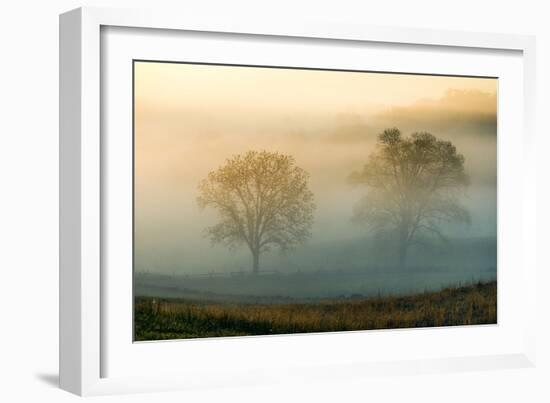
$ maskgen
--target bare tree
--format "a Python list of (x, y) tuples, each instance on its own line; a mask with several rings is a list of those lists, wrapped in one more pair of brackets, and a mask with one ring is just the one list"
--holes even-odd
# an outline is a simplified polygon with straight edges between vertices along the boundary
[(198, 203), (201, 208), (212, 207), (218, 211), (221, 221), (205, 231), (213, 243), (221, 243), (231, 248), (245, 243), (252, 255), (252, 268), (254, 273), (258, 273), (260, 264), (260, 254), (274, 246), (283, 251), (303, 242), (311, 235), (310, 230), (312, 225), (315, 206), (312, 193), (308, 188), (308, 173), (295, 165), (294, 157), (277, 153), (250, 151), (243, 155), (237, 155), (227, 160), (225, 164), (215, 171), (210, 172), (206, 178), (199, 185)]
[(421, 233), (444, 238), (439, 225), (444, 221), (469, 222), (469, 214), (458, 202), (459, 192), (469, 184), (469, 179), (464, 170), (464, 156), (456, 152), (456, 148), (450, 141), (443, 141), (426, 132), (414, 133), (407, 138), (403, 137), (397, 128), (386, 130), (378, 136), (377, 150), (369, 158), (362, 170), (352, 173), (349, 178), (351, 183), (367, 186), (367, 192), (357, 205), (354, 212), (354, 219), (369, 226), (376, 231), (388, 230), (397, 233), (399, 263), (403, 266), (406, 261), (407, 252), (410, 246)]

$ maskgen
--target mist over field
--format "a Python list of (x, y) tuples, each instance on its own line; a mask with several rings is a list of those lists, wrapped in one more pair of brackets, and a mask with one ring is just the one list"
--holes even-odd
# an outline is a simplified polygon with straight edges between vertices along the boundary
[[(177, 297), (195, 291), (221, 295), (309, 298), (357, 294), (365, 295), (416, 292), (455, 284), (496, 279), (497, 265), (496, 227), (497, 223), (497, 80), (468, 78), (211, 66), (139, 62), (135, 70), (135, 252), (136, 294)], [(471, 182), (458, 201), (470, 213), (470, 223), (440, 222), (439, 227), (446, 239), (426, 237), (411, 248), (406, 269), (397, 264), (394, 242), (374, 234), (368, 227), (352, 220), (354, 209), (367, 190), (349, 183), (350, 173), (361, 170), (376, 147), (377, 137), (385, 128), (399, 128), (405, 137), (414, 132), (428, 132), (442, 140), (449, 140), (464, 157), (464, 168)], [(200, 209), (197, 203), (199, 183), (228, 159), (251, 150), (275, 152), (293, 157), (296, 165), (309, 174), (308, 183), (316, 205), (310, 237), (305, 243), (283, 253), (276, 250), (262, 253), (259, 278), (238, 277), (251, 271), (251, 254), (244, 244), (233, 249), (211, 242), (205, 235), (205, 229), (217, 223), (220, 215), (213, 209)]]

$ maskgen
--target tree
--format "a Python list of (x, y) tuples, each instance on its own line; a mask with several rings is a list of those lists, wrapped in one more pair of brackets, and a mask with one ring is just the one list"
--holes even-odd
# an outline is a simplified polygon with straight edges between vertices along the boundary
[(199, 185), (198, 203), (201, 208), (212, 207), (219, 212), (220, 222), (205, 231), (213, 243), (221, 243), (231, 248), (245, 243), (252, 255), (252, 273), (258, 273), (261, 253), (275, 247), (285, 251), (303, 242), (311, 235), (310, 231), (313, 221), (313, 214), (315, 207), (313, 194), (308, 188), (309, 175), (302, 169), (296, 166), (293, 157), (277, 153), (250, 151), (243, 155), (237, 155), (227, 160), (225, 164), (215, 171), (210, 172), (206, 178)]
[(464, 168), (464, 158), (450, 141), (443, 141), (426, 132), (414, 133), (407, 138), (403, 137), (397, 128), (386, 130), (378, 136), (377, 150), (370, 155), (362, 170), (352, 173), (349, 178), (351, 183), (367, 186), (367, 192), (355, 208), (354, 219), (369, 226), (376, 231), (390, 231), (397, 235), (399, 263), (404, 266), (409, 248), (421, 234), (444, 238), (439, 225), (443, 222), (469, 222), (469, 214), (458, 202), (459, 192), (469, 185), (469, 180)]

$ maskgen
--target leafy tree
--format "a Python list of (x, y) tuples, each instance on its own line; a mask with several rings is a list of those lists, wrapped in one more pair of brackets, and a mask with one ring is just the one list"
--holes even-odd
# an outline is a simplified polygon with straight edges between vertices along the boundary
[(404, 266), (409, 248), (421, 234), (444, 238), (439, 226), (443, 222), (470, 222), (469, 214), (458, 202), (459, 192), (469, 185), (469, 180), (464, 168), (464, 158), (450, 141), (443, 141), (426, 132), (414, 133), (407, 138), (403, 137), (397, 128), (386, 130), (378, 136), (377, 150), (370, 155), (362, 170), (352, 173), (349, 178), (351, 183), (367, 186), (367, 192), (356, 206), (354, 213), (354, 220), (366, 224), (375, 231), (390, 231), (397, 235), (399, 263)]
[(219, 212), (220, 223), (206, 229), (207, 235), (213, 243), (221, 243), (231, 248), (245, 243), (252, 255), (252, 271), (258, 273), (260, 265), (260, 254), (274, 246), (283, 251), (303, 242), (311, 235), (310, 231), (313, 221), (313, 214), (315, 207), (313, 194), (308, 187), (308, 174), (295, 164), (294, 157), (277, 153), (250, 151), (243, 155), (237, 155), (227, 160), (223, 166), (209, 174), (199, 185), (198, 203), (201, 208), (212, 207)]

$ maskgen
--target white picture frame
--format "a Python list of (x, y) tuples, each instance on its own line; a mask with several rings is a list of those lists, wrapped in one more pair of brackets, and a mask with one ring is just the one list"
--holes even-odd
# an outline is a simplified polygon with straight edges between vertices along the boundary
[[(316, 21), (298, 23), (274, 21), (225, 20), (221, 21), (146, 11), (93, 8), (82, 8), (60, 15), (60, 384), (62, 388), (80, 395), (108, 394), (278, 382), (291, 382), (297, 379), (332, 379), (384, 373), (388, 375), (530, 366), (535, 364), (534, 323), (536, 278), (535, 243), (533, 239), (536, 233), (534, 140), (535, 40), (529, 36), (357, 26)], [(524, 313), (521, 324), (473, 330), (462, 328), (450, 330), (446, 333), (421, 330), (369, 332), (370, 341), (380, 344), (417, 342), (436, 345), (444, 340), (463, 340), (465, 348), (435, 350), (407, 356), (398, 348), (393, 356), (365, 359), (360, 356), (339, 361), (335, 354), (319, 357), (315, 355), (316, 349), (333, 349), (340, 345), (364, 342), (366, 332), (346, 332), (320, 337), (316, 335), (253, 337), (206, 341), (164, 342), (154, 347), (127, 348), (112, 341), (105, 327), (110, 326), (111, 304), (107, 303), (109, 294), (105, 281), (109, 279), (104, 230), (110, 217), (105, 214), (107, 182), (113, 165), (106, 164), (105, 146), (112, 144), (101, 135), (110, 128), (102, 111), (103, 96), (109, 92), (108, 83), (102, 82), (102, 30), (109, 27), (163, 30), (167, 32), (190, 32), (199, 37), (208, 33), (223, 35), (244, 35), (258, 39), (312, 40), (329, 41), (334, 48), (347, 44), (376, 43), (380, 45), (416, 46), (444, 50), (466, 50), (481, 55), (492, 52), (514, 52), (516, 67), (521, 67), (521, 74), (510, 72), (510, 84), (518, 94), (514, 108), (521, 106), (519, 121), (504, 121), (511, 127), (519, 123), (519, 134), (504, 130), (511, 143), (499, 144), (506, 150), (519, 150), (518, 163), (521, 167), (514, 178), (499, 178), (499, 186), (509, 184), (521, 186), (521, 191), (506, 193), (514, 203), (501, 205), (499, 195), (499, 228), (513, 229), (514, 235), (507, 235), (504, 245), (519, 244), (510, 256), (518, 267), (508, 277), (508, 282), (522, 298)], [(162, 364), (166, 371), (131, 371), (121, 365), (116, 371), (108, 368), (106, 361), (131, 361), (132, 354), (143, 354), (136, 362)], [(218, 370), (209, 370), (214, 358), (201, 359), (200, 351), (215, 350), (219, 355)], [(501, 227), (501, 208), (514, 208), (515, 221)], [(511, 339), (490, 350), (480, 341), (476, 349), (472, 347), (478, 339), (490, 344), (492, 338)], [(271, 362), (256, 368), (256, 357), (270, 350), (272, 355)], [(168, 362), (173, 354), (186, 354), (190, 359), (184, 364)], [(298, 352), (292, 359), (277, 360), (286, 349)], [(499, 323), (503, 303), (499, 288)], [(512, 110), (504, 101), (499, 112)], [(507, 168), (499, 163), (499, 170)]]

